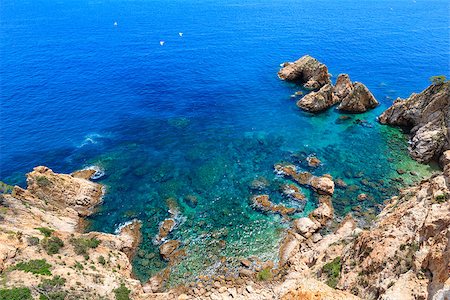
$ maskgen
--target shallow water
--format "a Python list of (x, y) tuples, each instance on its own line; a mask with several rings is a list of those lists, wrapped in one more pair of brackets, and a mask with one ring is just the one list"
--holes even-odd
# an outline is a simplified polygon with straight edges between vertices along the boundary
[[(429, 76), (450, 73), (448, 64), (449, 34), (447, 1), (301, 1), (171, 1), (15, 1), (5, 0), (0, 9), (2, 67), (0, 71), (1, 88), (0, 165), (1, 179), (11, 184), (24, 184), (23, 174), (37, 164), (44, 164), (59, 172), (68, 172), (90, 165), (100, 166), (107, 174), (100, 180), (108, 189), (104, 204), (91, 219), (91, 229), (112, 232), (122, 223), (138, 217), (143, 223), (143, 242), (133, 264), (138, 277), (144, 280), (166, 266), (152, 241), (162, 220), (169, 217), (168, 205), (176, 205), (180, 211), (179, 224), (170, 237), (179, 239), (188, 254), (172, 272), (171, 285), (235, 265), (238, 259), (253, 255), (276, 261), (278, 243), (287, 224), (280, 216), (260, 213), (251, 207), (249, 199), (252, 194), (268, 193), (273, 201), (298, 208), (297, 218), (312, 210), (317, 200), (314, 194), (303, 188), (308, 200), (305, 206), (281, 197), (278, 187), (286, 180), (275, 176), (272, 165), (281, 161), (294, 163), (306, 170), (305, 157), (314, 153), (324, 163), (312, 172), (318, 175), (329, 173), (344, 180), (351, 188), (337, 191), (332, 201), (340, 217), (360, 205), (363, 214), (374, 214), (381, 203), (403, 186), (430, 174), (433, 168), (413, 162), (406, 153), (407, 139), (398, 129), (378, 125), (375, 118), (397, 97), (406, 97), (427, 87)], [(299, 111), (291, 96), (299, 87), (281, 81), (275, 76), (281, 62), (295, 59), (307, 53), (327, 64), (332, 74), (349, 73), (351, 79), (365, 83), (382, 104), (376, 109), (363, 115), (351, 115), (349, 120), (338, 119), (343, 115), (333, 109), (315, 116)], [(251, 190), (252, 180), (263, 176), (270, 184), (263, 191)], [(362, 191), (371, 197), (362, 203), (356, 199)], [(198, 202), (195, 207), (186, 200), (189, 195), (196, 197)], [(408, 172), (400, 177), (398, 168)]]

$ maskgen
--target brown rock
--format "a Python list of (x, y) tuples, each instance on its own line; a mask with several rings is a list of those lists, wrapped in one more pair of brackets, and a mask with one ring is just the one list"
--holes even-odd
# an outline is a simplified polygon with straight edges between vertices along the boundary
[(332, 176), (324, 176), (326, 175), (319, 177), (314, 176), (310, 181), (311, 186), (316, 192), (320, 194), (331, 195), (334, 193), (334, 183), (332, 179), (330, 177)]
[(386, 110), (379, 118), (380, 123), (411, 128), (410, 132), (411, 136), (409, 151), (411, 156), (419, 162), (428, 162), (434, 158), (439, 158), (444, 151), (450, 149), (450, 142), (449, 138), (450, 134), (450, 82), (437, 85), (433, 84), (419, 94), (413, 94), (405, 100), (398, 98), (389, 109)]
[(337, 103), (332, 96), (332, 92), (333, 88), (331, 84), (324, 85), (319, 91), (315, 92), (311, 92), (305, 96), (297, 102), (297, 106), (302, 109), (309, 112), (314, 112), (314, 113), (326, 110), (332, 106)]
[(283, 80), (301, 83), (308, 89), (318, 89), (327, 84), (331, 82), (330, 81), (327, 67), (314, 58), (308, 55), (305, 55), (298, 60), (293, 63), (285, 63), (282, 69), (278, 73), (279, 78)]
[(164, 260), (170, 260), (176, 249), (180, 246), (180, 242), (176, 240), (168, 240), (159, 247), (160, 254)]
[(348, 112), (353, 113), (359, 113), (366, 112), (367, 110), (375, 108), (379, 103), (365, 85), (356, 81), (353, 85), (353, 88), (347, 96), (343, 98), (338, 108), (339, 110)]
[(313, 156), (308, 156), (306, 160), (307, 160), (308, 166), (313, 167), (318, 167), (321, 163), (321, 162), (317, 157)]

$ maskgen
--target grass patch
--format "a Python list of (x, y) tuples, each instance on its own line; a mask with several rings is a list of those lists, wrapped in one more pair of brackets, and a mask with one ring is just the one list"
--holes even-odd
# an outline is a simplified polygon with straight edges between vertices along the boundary
[(322, 267), (322, 271), (326, 274), (328, 278), (326, 282), (326, 284), (335, 289), (339, 280), (341, 268), (342, 267), (341, 262), (341, 257), (336, 257), (334, 260), (326, 264)]
[(32, 299), (31, 292), (29, 288), (27, 288), (23, 287), (23, 288), (0, 289), (0, 300), (25, 300)]
[(118, 288), (114, 290), (115, 298), (117, 300), (130, 300), (129, 294), (131, 293), (131, 290), (130, 290), (122, 283), (119, 288)]
[(45, 227), (37, 227), (39, 228), (34, 228), (40, 231), (45, 237), (50, 237), (54, 231), (55, 230)]
[(270, 269), (269, 268), (265, 268), (257, 273), (256, 276), (257, 280), (262, 281), (266, 281), (271, 279), (272, 278), (272, 274)]
[(45, 259), (42, 259), (38, 260), (32, 260), (25, 262), (20, 262), (13, 267), (13, 270), (20, 270), (22, 271), (40, 275), (51, 275), (51, 271), (48, 269), (52, 266), (51, 265), (47, 263)]
[(44, 238), (41, 243), (42, 246), (47, 253), (47, 254), (52, 255), (59, 253), (59, 251), (64, 245), (63, 241), (60, 238), (56, 237), (51, 237), (49, 238)]

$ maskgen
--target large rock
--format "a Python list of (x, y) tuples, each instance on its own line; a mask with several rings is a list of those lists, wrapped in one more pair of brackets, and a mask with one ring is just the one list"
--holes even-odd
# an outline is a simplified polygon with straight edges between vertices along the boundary
[(168, 240), (160, 246), (159, 250), (161, 255), (163, 259), (168, 260), (170, 260), (172, 255), (174, 254), (176, 249), (180, 246), (180, 242), (176, 240)]
[(279, 78), (283, 80), (301, 83), (304, 84), (305, 88), (316, 90), (321, 88), (323, 86), (330, 83), (327, 66), (321, 63), (316, 59), (308, 55), (305, 55), (298, 60), (292, 63), (285, 63), (282, 69), (278, 73)]
[(350, 79), (348, 74), (339, 74), (334, 87), (333, 92), (333, 97), (335, 98), (334, 102), (340, 102), (346, 97), (353, 91), (353, 84)]
[(364, 84), (358, 82), (354, 82), (352, 89), (343, 88), (343, 94), (348, 93), (342, 100), (338, 108), (339, 110), (352, 113), (359, 113), (366, 112), (367, 110), (375, 108), (379, 104), (378, 102), (369, 90)]
[(315, 176), (311, 179), (309, 183), (312, 188), (318, 193), (324, 195), (332, 195), (334, 192), (334, 187), (335, 189), (334, 183), (331, 176), (327, 174), (320, 177)]
[(302, 218), (297, 219), (293, 222), (293, 226), (296, 231), (297, 232), (306, 238), (308, 238), (319, 229), (321, 228), (321, 224), (314, 220), (308, 217), (304, 217)]
[(337, 99), (332, 96), (333, 88), (331, 84), (327, 84), (318, 91), (309, 93), (297, 102), (297, 106), (302, 109), (309, 112), (319, 112), (327, 109), (337, 103), (335, 100)]
[(433, 159), (439, 158), (444, 151), (450, 149), (450, 143), (449, 139), (450, 133), (450, 82), (437, 85), (433, 84), (419, 94), (413, 94), (405, 100), (398, 98), (389, 109), (386, 110), (379, 118), (379, 123), (406, 127), (410, 129), (411, 137), (409, 150), (412, 157), (420, 162), (427, 162)]

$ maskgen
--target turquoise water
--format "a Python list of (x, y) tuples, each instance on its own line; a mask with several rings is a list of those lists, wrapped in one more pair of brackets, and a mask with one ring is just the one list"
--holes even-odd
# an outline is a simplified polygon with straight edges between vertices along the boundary
[[(180, 240), (188, 255), (172, 270), (171, 285), (198, 275), (233, 271), (239, 258), (255, 255), (263, 259), (276, 260), (278, 243), (289, 222), (277, 215), (265, 214), (252, 209), (249, 198), (254, 194), (269, 193), (273, 202), (299, 209), (294, 218), (308, 213), (317, 203), (316, 196), (304, 187), (307, 203), (297, 203), (283, 197), (278, 190), (286, 180), (275, 176), (272, 165), (279, 162), (290, 162), (317, 175), (328, 173), (345, 181), (351, 188), (336, 190), (333, 203), (339, 217), (360, 205), (362, 214), (376, 214), (380, 204), (400, 187), (430, 174), (432, 167), (417, 164), (407, 156), (405, 136), (399, 130), (378, 125), (375, 118), (397, 97), (406, 97), (427, 87), (429, 76), (450, 73), (448, 62), (450, 45), (448, 19), (449, 5), (447, 1), (297, 1), (160, 1), (7, 1), (0, 6), (1, 66), (0, 179), (11, 184), (24, 184), (23, 174), (36, 165), (44, 164), (59, 172), (68, 172), (91, 165), (101, 166), (106, 175), (98, 181), (108, 186), (104, 204), (91, 219), (90, 229), (112, 232), (121, 224), (136, 217), (143, 222), (143, 242), (133, 263), (138, 277), (144, 280), (166, 267), (153, 243), (160, 222), (169, 216), (169, 204), (179, 208), (178, 226), (169, 237)], [(350, 119), (339, 119), (343, 115), (333, 109), (319, 115), (312, 115), (298, 110), (291, 96), (299, 87), (280, 81), (276, 75), (280, 63), (297, 58), (308, 53), (327, 64), (332, 75), (349, 72), (351, 79), (365, 83), (382, 104), (376, 109), (363, 115), (350, 115)], [(305, 163), (305, 156), (315, 154), (324, 164), (312, 171)], [(262, 190), (251, 189), (252, 180), (263, 177), (269, 184)], [(362, 203), (356, 199), (361, 192), (370, 197)], [(199, 203), (195, 206), (185, 200), (194, 195)], [(397, 169), (405, 170), (407, 174), (399, 175)]]

